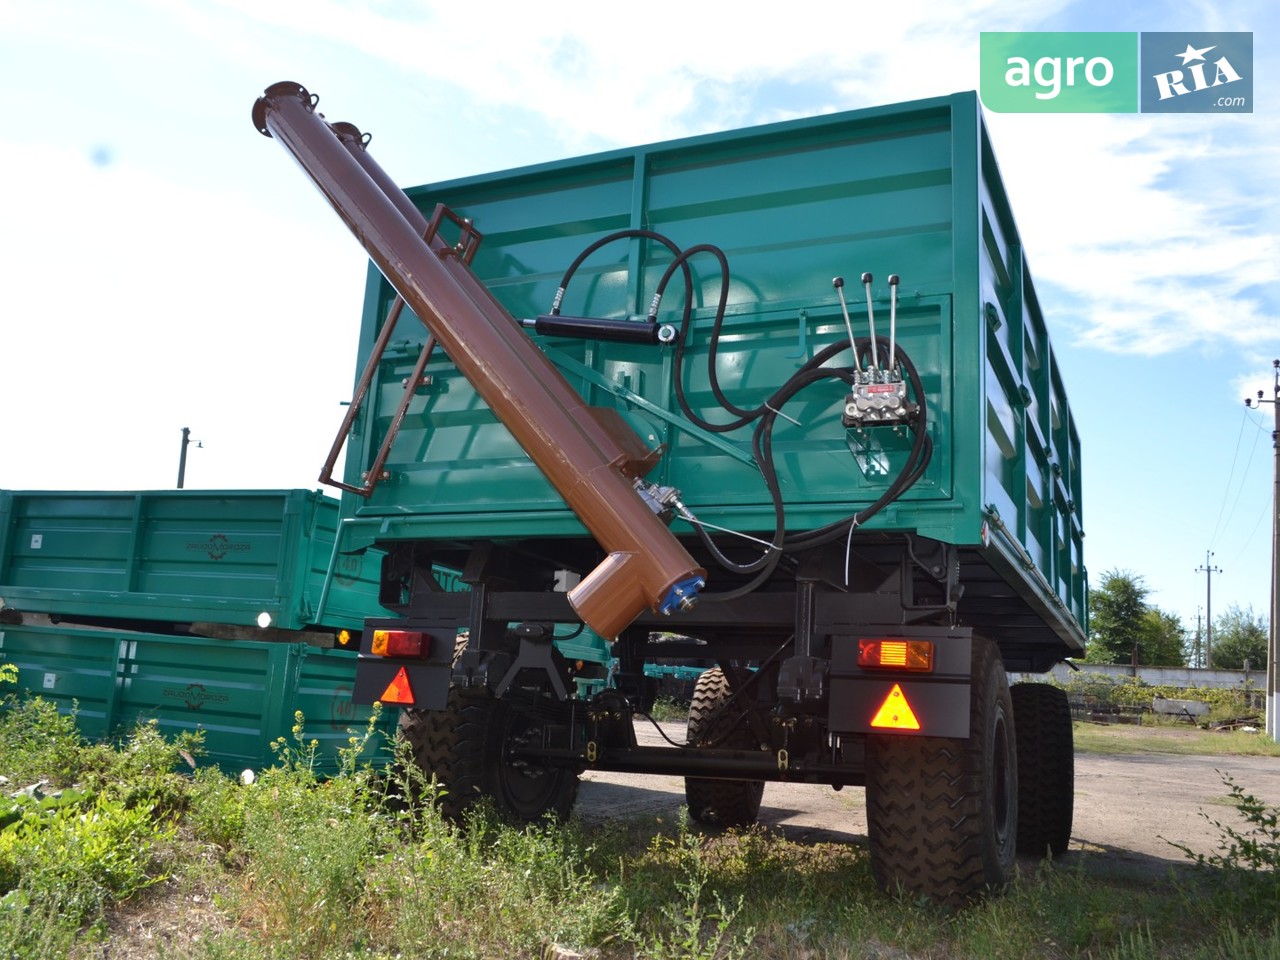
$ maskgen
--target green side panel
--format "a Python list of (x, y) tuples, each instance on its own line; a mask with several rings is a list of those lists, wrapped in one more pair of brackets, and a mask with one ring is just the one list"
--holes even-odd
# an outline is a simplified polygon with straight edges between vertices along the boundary
[(983, 504), (1006, 543), (1004, 549), (1023, 554), (1009, 562), (1029, 561), (1044, 580), (1052, 598), (1056, 597), (1079, 623), (1084, 624), (1087, 575), (1083, 560), (1081, 447), (1045, 321), (1009, 204), (1003, 192), (995, 159), (984, 127), (980, 130), (982, 171), (979, 199), (980, 241), (978, 248), (979, 297), (983, 320), (982, 393), (978, 403), (984, 421)]
[[(1078, 640), (1084, 613), (1079, 444), (1012, 214), (974, 93), (968, 93), (646, 146), (411, 189), (410, 198), (427, 213), (442, 202), (484, 234), (472, 267), (516, 319), (548, 313), (566, 267), (591, 243), (619, 229), (657, 230), (685, 249), (708, 242), (725, 250), (731, 282), (716, 364), (720, 387), (739, 407), (758, 405), (820, 349), (846, 335), (833, 277), (843, 275), (857, 336), (867, 333), (867, 309), (859, 277), (869, 271), (878, 333), (888, 334), (889, 274), (901, 275), (897, 342), (921, 372), (934, 455), (920, 482), (867, 525), (874, 529), (915, 532), (969, 549)], [(386, 466), (387, 476), (367, 500), (346, 496), (342, 505), (357, 541), (581, 536), (582, 526), (446, 357), (436, 355), (415, 393)], [(750, 429), (712, 436), (693, 428), (677, 410), (673, 348), (547, 338), (538, 342), (590, 404), (618, 409), (645, 441), (666, 451), (650, 479), (673, 486), (701, 519), (742, 531), (771, 532), (773, 517), (767, 492), (750, 457)], [(907, 456), (907, 439), (891, 427), (847, 432), (840, 423), (844, 385), (829, 380), (806, 389), (788, 405), (773, 438), (789, 529), (804, 530), (844, 518), (880, 497)], [(566, 290), (562, 313), (610, 318), (644, 317), (672, 254), (659, 243), (636, 239), (612, 243), (586, 260)], [(423, 342), (423, 325), (406, 311), (397, 325), (348, 448), (347, 482), (360, 483), (389, 426)], [(729, 419), (713, 398), (707, 351), (721, 279), (712, 257), (694, 259), (694, 316), (682, 380), (690, 404), (710, 421)], [(371, 270), (357, 367), (362, 370), (393, 299), (390, 285)], [(679, 322), (684, 284), (675, 280), (660, 305), (659, 320)]]
[(358, 761), (384, 765), (393, 759), (393, 745), (399, 717), (398, 709), (384, 706), (380, 711), (371, 736), (365, 741), (372, 714), (370, 706), (357, 706), (352, 701), (353, 681), (357, 654), (353, 651), (331, 650), (303, 647), (297, 687), (289, 717), (291, 725), (293, 711), (301, 711), (305, 720), (302, 737), (305, 742), (317, 741), (318, 747), (318, 769), (327, 776), (337, 772), (341, 762), (339, 751), (351, 749), (353, 736), (365, 743)]
[[(75, 713), (80, 731), (89, 740), (125, 734), (139, 723), (154, 720), (167, 737), (203, 729), (207, 756), (202, 760), (233, 774), (247, 768), (260, 769), (279, 761), (271, 743), (283, 738), (295, 749), (316, 740), (316, 770), (330, 775), (339, 769), (339, 750), (346, 747), (353, 731), (362, 735), (370, 718), (369, 707), (354, 708), (349, 700), (357, 655), (353, 652), (320, 650), (298, 643), (227, 641), (79, 627), (28, 625), (0, 627), (0, 661), (17, 664), (19, 690), (54, 701), (62, 712)], [(389, 760), (398, 713), (387, 709), (362, 759), (380, 763)], [(300, 741), (293, 731), (296, 710), (306, 715)]]
[(285, 715), (285, 694), (296, 686), (297, 645), (209, 641), (138, 633), (125, 641), (128, 645), (127, 667), (120, 695), (120, 724), (125, 730), (139, 722), (155, 720), (167, 737), (199, 728), (206, 731), (209, 759), (226, 770), (262, 767), (271, 764), (270, 741), (287, 733), (292, 720)]
[(0, 516), (4, 539), (0, 544), (0, 595), (7, 605), (30, 612), (140, 620), (257, 625), (261, 613), (269, 614), (273, 626), (292, 630), (314, 625), (330, 563), (334, 569), (323, 626), (358, 629), (364, 618), (384, 613), (377, 603), (378, 556), (334, 553), (338, 524), (338, 502), (307, 490), (285, 491), (39, 492), (0, 492)]
[(122, 674), (122, 635), (115, 631), (86, 630), (0, 625), (0, 661), (18, 666), (17, 689), (23, 694), (40, 696), (56, 704), (62, 713), (76, 713), (79, 731), (89, 740), (107, 736), (115, 727), (118, 705), (118, 691)]

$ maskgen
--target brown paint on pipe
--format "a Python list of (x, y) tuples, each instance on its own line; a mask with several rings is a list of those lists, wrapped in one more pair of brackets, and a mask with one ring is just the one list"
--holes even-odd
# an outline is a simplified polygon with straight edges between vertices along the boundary
[(280, 142), (310, 177), (400, 295), (411, 306), (469, 382), (610, 556), (567, 595), (576, 612), (591, 629), (607, 638), (613, 638), (647, 607), (656, 611), (695, 597), (706, 574), (636, 492), (623, 470), (633, 469), (635, 444), (649, 452), (629, 428), (630, 442), (605, 425), (612, 422), (624, 427), (620, 417), (598, 417), (449, 246), (438, 235), (425, 242), (420, 235), (418, 220), (404, 208), (412, 202), (383, 174), (380, 181), (315, 110), (315, 99), (297, 83), (278, 83), (255, 102), (253, 117), (256, 129)]
[[(618, 464), (626, 477), (645, 476), (661, 458), (662, 447), (650, 450), (613, 408), (590, 407), (556, 369), (555, 376), (543, 384), (564, 408), (574, 411), (580, 425), (592, 438), (611, 463)], [(378, 186), (409, 224), (423, 237), (429, 230), (428, 220), (367, 150), (368, 138), (353, 124), (341, 121), (330, 124), (330, 129), (374, 183)], [(464, 271), (469, 277), (463, 281), (473, 295), (482, 295), (488, 308), (507, 316), (505, 309), (486, 286), (474, 282), (475, 278), (459, 258), (446, 261), (446, 268)]]

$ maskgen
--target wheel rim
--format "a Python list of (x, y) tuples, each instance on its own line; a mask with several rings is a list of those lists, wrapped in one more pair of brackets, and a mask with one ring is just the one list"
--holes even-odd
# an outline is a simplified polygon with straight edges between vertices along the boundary
[(558, 771), (513, 758), (512, 752), (536, 739), (542, 727), (510, 710), (507, 718), (503, 740), (507, 747), (497, 770), (499, 787), (506, 806), (519, 817), (526, 820), (537, 818), (548, 810), (560, 785)]
[(996, 711), (992, 741), (992, 778), (993, 794), (991, 806), (994, 832), (998, 847), (1003, 848), (1011, 839), (1010, 822), (1015, 802), (1010, 760), (1010, 744), (1006, 719), (1003, 710)]

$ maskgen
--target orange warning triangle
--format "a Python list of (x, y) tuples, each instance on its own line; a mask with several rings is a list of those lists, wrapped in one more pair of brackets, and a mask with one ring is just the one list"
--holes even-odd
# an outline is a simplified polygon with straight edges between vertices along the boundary
[(890, 692), (872, 719), (870, 724), (874, 728), (882, 728), (912, 730), (920, 730), (921, 726), (910, 706), (899, 684), (895, 683)]
[(394, 678), (388, 685), (379, 699), (384, 703), (407, 705), (411, 705), (415, 702), (406, 669), (402, 666)]

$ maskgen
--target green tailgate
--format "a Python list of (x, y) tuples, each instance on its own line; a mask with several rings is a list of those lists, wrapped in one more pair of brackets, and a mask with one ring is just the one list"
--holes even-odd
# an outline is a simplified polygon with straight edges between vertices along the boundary
[[(428, 214), (440, 202), (473, 221), (484, 237), (471, 266), (516, 319), (549, 312), (563, 272), (584, 247), (616, 230), (642, 228), (668, 235), (681, 249), (708, 242), (726, 251), (732, 281), (716, 367), (723, 391), (741, 407), (759, 404), (823, 346), (846, 336), (832, 277), (844, 276), (857, 336), (868, 332), (860, 274), (871, 272), (878, 334), (887, 334), (889, 274), (901, 275), (897, 341), (922, 373), (934, 455), (921, 481), (867, 525), (874, 529), (909, 531), (969, 548), (984, 572), (1006, 581), (1074, 647), (1081, 641), (1084, 610), (1079, 444), (1014, 222), (974, 94), (968, 93), (636, 148), (413, 189), (411, 199)], [(347, 494), (342, 513), (353, 520), (350, 545), (400, 539), (481, 539), (581, 535), (582, 525), (446, 358), (436, 356), (406, 415), (381, 481), (367, 500)], [(545, 352), (592, 404), (620, 409), (642, 439), (667, 451), (650, 479), (676, 487), (701, 519), (742, 531), (772, 531), (769, 495), (750, 456), (750, 430), (711, 435), (692, 426), (676, 411), (672, 348), (546, 337)], [(845, 386), (828, 380), (805, 390), (784, 411), (798, 423), (779, 422), (773, 440), (790, 529), (802, 530), (837, 520), (872, 502), (886, 489), (908, 454), (908, 437), (890, 427), (848, 432), (840, 422)], [(586, 261), (567, 290), (563, 313), (608, 318), (643, 317), (672, 254), (657, 242), (629, 240), (609, 245)], [(400, 320), (348, 449), (346, 482), (362, 484), (425, 339), (422, 325), (407, 312)], [(727, 419), (711, 395), (705, 358), (720, 278), (713, 259), (695, 259), (695, 318), (683, 376), (688, 399), (710, 421)], [(381, 328), (394, 294), (378, 273), (372, 271), (361, 332), (361, 369)], [(683, 285), (672, 282), (658, 320), (679, 322)]]

